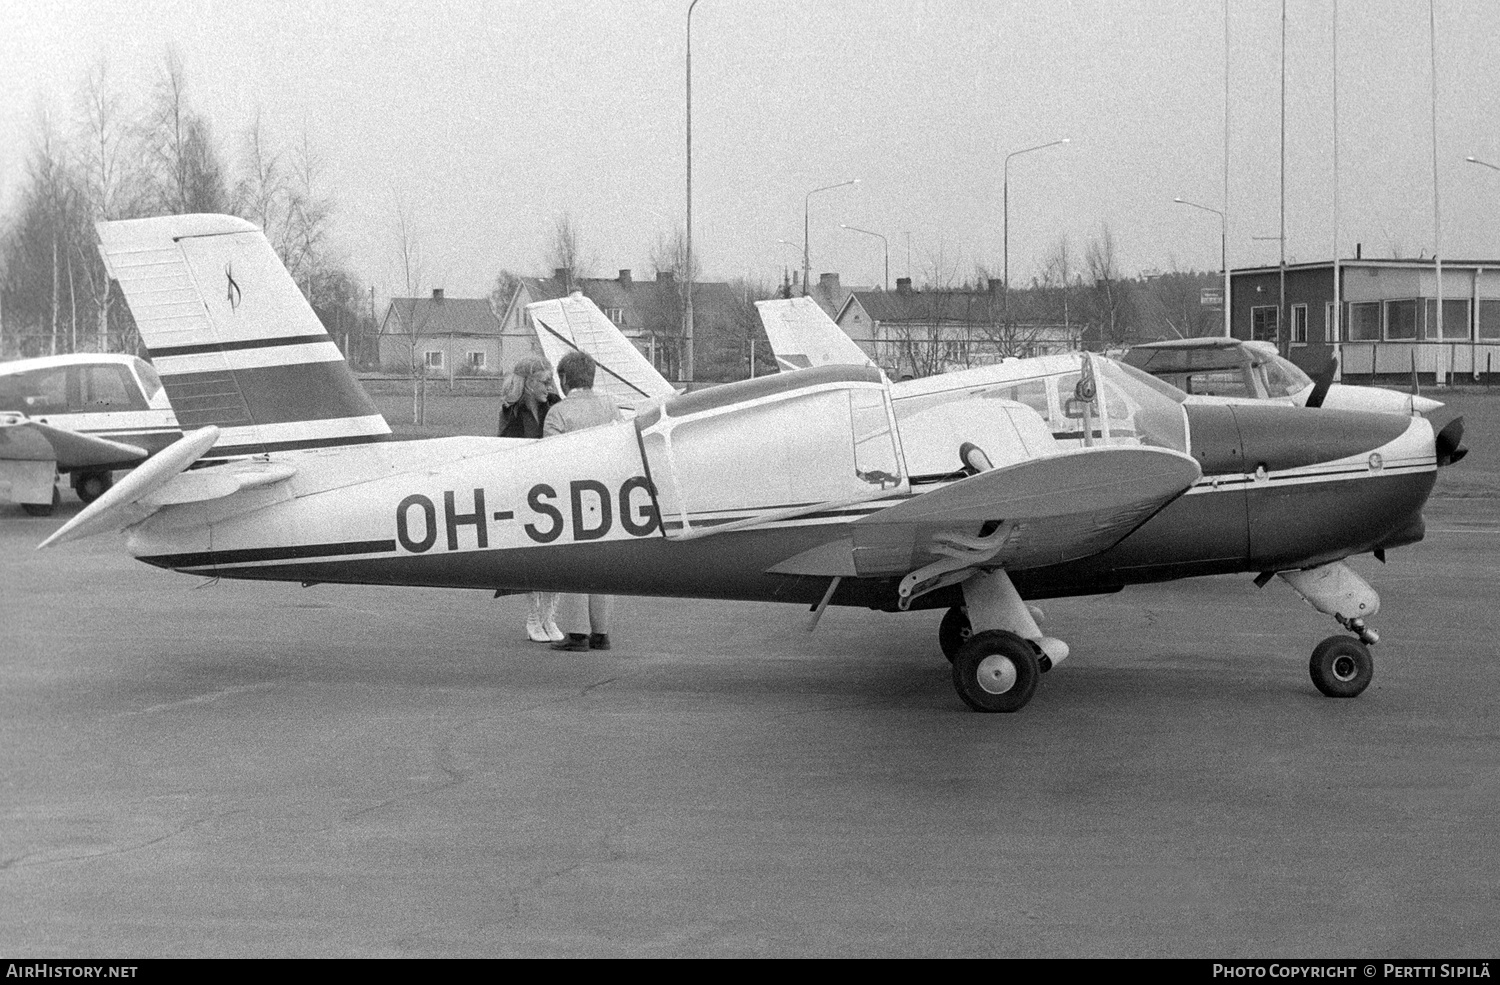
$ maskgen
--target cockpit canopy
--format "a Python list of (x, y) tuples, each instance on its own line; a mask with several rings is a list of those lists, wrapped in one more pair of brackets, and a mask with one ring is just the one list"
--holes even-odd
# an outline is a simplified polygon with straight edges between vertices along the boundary
[(1278, 354), (1271, 343), (1225, 338), (1195, 338), (1142, 344), (1133, 347), (1120, 356), (1120, 361), (1165, 381), (1189, 394), (1260, 399), (1290, 397), (1312, 386), (1313, 382), (1299, 367)]

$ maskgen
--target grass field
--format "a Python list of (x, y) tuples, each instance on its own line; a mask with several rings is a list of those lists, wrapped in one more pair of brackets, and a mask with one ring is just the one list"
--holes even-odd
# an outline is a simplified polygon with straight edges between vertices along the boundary
[[(365, 381), (365, 386), (399, 438), (414, 438), (459, 435), (493, 435), (496, 431), (499, 407), (496, 379), (459, 380), (450, 392), (446, 381), (430, 382), (427, 389), (425, 426), (414, 425), (411, 385), (403, 381)], [(1431, 417), (1439, 428), (1460, 415), (1465, 418), (1465, 443), (1470, 453), (1458, 466), (1441, 470), (1434, 495), (1444, 497), (1500, 497), (1500, 459), (1495, 452), (1500, 443), (1500, 388), (1472, 387), (1427, 388), (1423, 395), (1443, 401), (1446, 405)]]

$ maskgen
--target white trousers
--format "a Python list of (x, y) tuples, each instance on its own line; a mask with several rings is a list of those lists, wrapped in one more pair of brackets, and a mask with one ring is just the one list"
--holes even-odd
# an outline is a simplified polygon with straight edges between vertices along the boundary
[(585, 634), (606, 634), (610, 632), (609, 625), (614, 597), (608, 595), (559, 593), (556, 618), (559, 629), (566, 633)]

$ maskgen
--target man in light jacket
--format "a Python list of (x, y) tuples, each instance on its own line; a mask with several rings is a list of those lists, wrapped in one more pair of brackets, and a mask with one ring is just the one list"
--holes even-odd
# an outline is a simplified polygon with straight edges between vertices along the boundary
[[(557, 369), (564, 399), (552, 406), (545, 419), (543, 438), (622, 420), (619, 408), (611, 398), (592, 390), (597, 364), (592, 357), (582, 351), (573, 351), (560, 358)], [(562, 640), (551, 645), (554, 650), (580, 652), (593, 649), (610, 650), (609, 621), (612, 605), (612, 596), (564, 593), (559, 596), (556, 618), (558, 626), (568, 635)]]

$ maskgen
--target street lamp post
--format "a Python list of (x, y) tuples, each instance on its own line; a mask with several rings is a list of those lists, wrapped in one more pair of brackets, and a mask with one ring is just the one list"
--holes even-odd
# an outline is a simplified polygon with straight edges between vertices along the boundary
[(1221, 224), (1221, 270), (1224, 282), (1223, 315), (1223, 333), (1226, 338), (1231, 336), (1230, 325), (1230, 277), (1227, 265), (1227, 219), (1226, 212), (1192, 202), (1176, 197), (1174, 202), (1215, 214), (1219, 216)]
[(1003, 301), (1004, 318), (1007, 329), (1010, 323), (1009, 312), (1008, 237), (1008, 177), (1011, 158), (1053, 146), (1069, 144), (1071, 138), (1063, 138), (1054, 141), (1012, 152), (1004, 158), (1003, 173)]
[(683, 328), (685, 347), (684, 357), (686, 381), (690, 385), (694, 378), (694, 328), (693, 289), (694, 281), (692, 247), (692, 194), (691, 81), (691, 18), (693, 10), (700, 0), (692, 0), (687, 10), (686, 55), (686, 198), (685, 259), (686, 291)]
[(889, 250), (887, 237), (879, 233), (840, 223), (841, 228), (880, 238), (884, 248), (884, 276), (883, 287), (884, 291), (889, 291)]
[(803, 284), (803, 296), (809, 295), (808, 282), (810, 267), (808, 248), (809, 234), (809, 203), (811, 195), (820, 192), (859, 183), (860, 179), (856, 178), (813, 189), (806, 194), (804, 205)]

